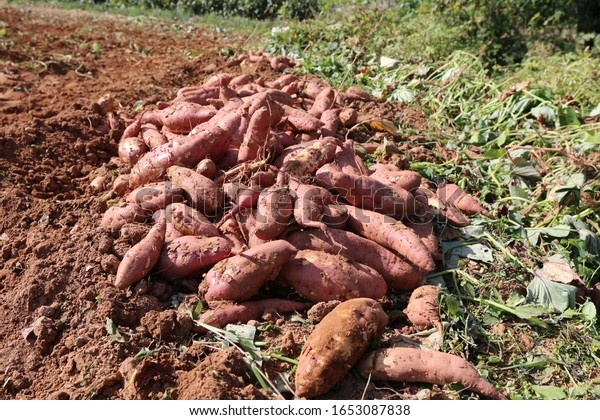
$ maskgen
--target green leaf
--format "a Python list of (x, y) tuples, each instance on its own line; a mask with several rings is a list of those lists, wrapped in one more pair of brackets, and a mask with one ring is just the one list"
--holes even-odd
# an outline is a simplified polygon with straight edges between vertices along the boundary
[(589, 301), (582, 305), (581, 312), (584, 318), (590, 321), (594, 321), (595, 320), (597, 316), (597, 312), (596, 307), (593, 302)]
[(536, 229), (525, 229), (526, 234), (527, 238), (531, 245), (536, 246), (539, 242), (540, 235), (540, 231)]
[(105, 327), (108, 334), (112, 339), (116, 341), (121, 343), (126, 341), (125, 339), (119, 331), (115, 323), (110, 318), (106, 318), (106, 325)]
[(532, 385), (532, 389), (543, 399), (548, 400), (559, 400), (567, 398), (566, 393), (561, 389), (555, 386)]
[(515, 307), (515, 314), (520, 318), (525, 319), (533, 317), (538, 317), (545, 314), (548, 311), (544, 307), (531, 305), (524, 305)]
[(531, 114), (536, 118), (541, 118), (546, 122), (551, 122), (555, 121), (556, 117), (556, 110), (548, 106), (538, 106), (540, 107), (536, 107), (531, 110)]
[(563, 312), (569, 308), (574, 308), (577, 288), (575, 286), (559, 283), (544, 279), (539, 275), (535, 273), (535, 277), (527, 287), (527, 301), (544, 307), (553, 308), (559, 312)]
[(563, 224), (561, 224), (556, 226), (547, 228), (541, 229), (541, 233), (556, 238), (563, 238), (568, 237), (571, 231), (571, 229), (569, 225)]
[(566, 126), (573, 125), (577, 126), (581, 124), (577, 116), (577, 113), (573, 109), (569, 107), (565, 107), (559, 111), (559, 120), (560, 126)]
[(497, 139), (497, 145), (500, 147), (504, 146), (506, 143), (508, 139), (508, 130), (506, 130), (502, 132)]

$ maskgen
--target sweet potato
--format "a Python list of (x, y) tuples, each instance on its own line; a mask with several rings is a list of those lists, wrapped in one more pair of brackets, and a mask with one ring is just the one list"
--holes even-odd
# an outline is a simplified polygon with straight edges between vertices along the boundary
[(181, 102), (185, 102), (194, 103), (200, 105), (205, 106), (209, 105), (211, 99), (218, 99), (220, 91), (219, 87), (190, 87), (186, 88), (183, 88), (178, 91), (177, 96), (173, 102), (174, 103)]
[(288, 236), (287, 240), (299, 250), (309, 249), (321, 251), (342, 256), (373, 268), (383, 276), (387, 283), (389, 288), (400, 290), (410, 290), (420, 285), (425, 279), (426, 273), (393, 252), (374, 242), (350, 232), (329, 228), (327, 233), (320, 230), (315, 230), (295, 232)]
[(241, 116), (231, 112), (220, 117), (218, 121), (210, 121), (197, 127), (193, 135), (188, 136), (184, 142), (172, 141), (156, 148), (142, 157), (132, 169), (129, 184), (130, 188), (134, 189), (149, 182), (157, 181), (165, 175), (168, 168), (174, 165), (192, 167), (209, 155), (223, 155), (226, 151), (232, 136), (241, 123)]
[(367, 176), (357, 176), (342, 172), (336, 165), (328, 164), (321, 167), (316, 173), (317, 179), (317, 183), (322, 186), (335, 189), (351, 204), (357, 207), (375, 211), (400, 219), (414, 212), (415, 204), (414, 196), (409, 192), (399, 188), (392, 188), (374, 179)]
[(219, 231), (222, 237), (226, 238), (229, 241), (232, 255), (237, 255), (247, 250), (247, 245), (245, 241), (242, 233), (237, 221), (233, 219), (229, 219), (223, 223), (219, 226)]
[(128, 223), (135, 223), (133, 222), (144, 223), (146, 216), (144, 210), (139, 205), (132, 203), (120, 203), (122, 204), (115, 205), (106, 210), (101, 221), (100, 226), (117, 232), (122, 226)]
[(421, 175), (413, 171), (403, 170), (404, 171), (396, 170), (392, 171), (386, 170), (377, 170), (369, 176), (380, 181), (384, 184), (393, 187), (399, 187), (407, 191), (413, 191), (421, 185)]
[(379, 213), (367, 210), (360, 209), (352, 206), (348, 206), (348, 219), (347, 224), (354, 232), (383, 246), (393, 250), (421, 269), (430, 272), (435, 268), (435, 263), (428, 249), (422, 242), (420, 237), (411, 229), (399, 221)]
[(233, 78), (229, 83), (229, 87), (236, 88), (245, 85), (251, 82), (253, 77), (252, 75), (248, 74), (243, 74)]
[(194, 236), (182, 236), (165, 245), (161, 253), (155, 269), (155, 272), (165, 279), (173, 280), (200, 275), (204, 270), (229, 256), (231, 252), (231, 246), (227, 239), (219, 237), (201, 238)]
[[(305, 184), (300, 184), (290, 181), (290, 186), (296, 195), (294, 203), (294, 218), (300, 226), (310, 228), (326, 229), (326, 224), (323, 219), (326, 207), (336, 202), (335, 198), (330, 192), (323, 188), (316, 186)], [(338, 220), (336, 224), (340, 225)]]
[(282, 89), (283, 87), (295, 82), (298, 80), (297, 76), (292, 74), (284, 74), (277, 79), (271, 82), (266, 83), (266, 86), (270, 88), (277, 89)]
[(146, 124), (142, 125), (140, 133), (143, 141), (147, 146), (151, 150), (152, 150), (168, 142), (167, 140), (154, 124)]
[(200, 318), (201, 322), (220, 328), (232, 323), (246, 323), (251, 320), (258, 320), (266, 311), (274, 311), (283, 314), (292, 312), (305, 310), (312, 304), (282, 299), (265, 299), (263, 300), (233, 304), (228, 302), (215, 302), (211, 304), (212, 308), (203, 313)]
[(202, 85), (202, 87), (217, 87), (226, 86), (233, 80), (234, 76), (228, 73), (216, 73), (208, 78)]
[(292, 218), (294, 204), (288, 188), (279, 186), (272, 186), (262, 191), (258, 200), (254, 233), (259, 239), (268, 240), (275, 238), (284, 232)]
[(119, 195), (124, 195), (127, 191), (129, 188), (129, 181), (130, 175), (128, 174), (120, 174), (114, 181), (112, 187), (112, 191)]
[(279, 184), (286, 184), (290, 178), (296, 178), (300, 180), (308, 176), (312, 176), (322, 165), (332, 161), (335, 155), (335, 151), (337, 146), (337, 139), (330, 137), (325, 137), (306, 146), (298, 150), (298, 152), (285, 161), (281, 167), (277, 180)]
[(354, 126), (357, 122), (358, 118), (358, 114), (356, 110), (352, 108), (345, 108), (340, 111), (339, 117), (340, 121), (343, 126), (348, 128)]
[(422, 211), (425, 216), (429, 213), (433, 214), (440, 222), (448, 222), (455, 226), (461, 227), (468, 226), (470, 222), (467, 216), (464, 215), (461, 211), (451, 204), (445, 204), (437, 197), (435, 193), (424, 187), (419, 187), (414, 191), (415, 197), (419, 197), (417, 202), (421, 202), (421, 200), (425, 199), (427, 204), (423, 209), (419, 209), (419, 216)]
[(134, 120), (129, 124), (128, 124), (123, 133), (121, 139), (124, 139), (132, 137), (137, 137), (139, 136), (142, 125), (141, 118), (137, 118)]
[(314, 117), (307, 112), (297, 108), (294, 108), (290, 106), (284, 105), (285, 117), (287, 117), (287, 121), (291, 126), (295, 132), (299, 132), (306, 133), (315, 132), (321, 128), (323, 124), (319, 119)]
[(373, 269), (367, 266), (347, 259), (338, 255), (334, 255), (319, 251), (307, 250), (301, 250), (294, 257), (290, 258), (280, 272), (279, 279), (287, 283), (302, 296), (311, 301), (316, 302), (336, 300), (345, 300), (354, 298), (365, 297), (375, 299), (381, 299), (386, 296), (387, 288), (386, 283), (382, 276)]
[(360, 176), (369, 174), (369, 171), (360, 157), (358, 157), (354, 150), (354, 142), (350, 141), (347, 141), (337, 148), (334, 160), (335, 164), (339, 167), (341, 171), (353, 175)]
[(323, 136), (341, 136), (339, 129), (341, 123), (339, 117), (340, 109), (328, 109), (322, 113), (320, 119), (323, 123), (323, 127), (321, 128), (321, 132)]
[(148, 184), (144, 187), (140, 187), (131, 192), (127, 197), (127, 201), (133, 203), (138, 204), (144, 211), (147, 217), (151, 216), (158, 210), (163, 209), (170, 204), (176, 203), (180, 203), (184, 201), (184, 192), (181, 188), (174, 186), (169, 182), (161, 182), (157, 183)]
[(414, 325), (417, 330), (422, 330), (427, 329), (433, 326), (442, 332), (443, 328), (440, 320), (438, 296), (440, 289), (438, 286), (430, 285), (424, 285), (415, 289), (411, 295), (407, 307), (404, 311), (410, 322)]
[(482, 214), (487, 217), (493, 218), (492, 214), (484, 208), (481, 205), (477, 199), (468, 194), (455, 184), (443, 184), (438, 186), (436, 195), (444, 204), (453, 206), (465, 213), (469, 215)]
[(506, 400), (505, 396), (484, 379), (468, 361), (460, 357), (436, 351), (429, 351), (411, 348), (396, 347), (375, 351), (367, 354), (357, 365), (358, 372), (365, 378), (376, 381), (421, 382), (443, 385), (457, 382), (462, 384), (465, 388), (493, 399)]
[(137, 163), (144, 154), (148, 151), (148, 147), (146, 145), (142, 140), (137, 137), (125, 137), (119, 142), (118, 149), (118, 155), (122, 162), (132, 165)]
[(421, 219), (417, 218), (410, 218), (405, 221), (406, 226), (413, 230), (421, 240), (421, 241), (429, 251), (434, 261), (442, 261), (442, 256), (439, 250), (437, 236), (436, 236), (433, 228), (432, 217), (427, 216)]
[(378, 337), (388, 322), (388, 318), (381, 306), (374, 300), (367, 298), (357, 298), (340, 303), (317, 325), (306, 341), (299, 358), (295, 378), (296, 396), (304, 398), (311, 398), (324, 394), (340, 381), (365, 353), (372, 341)]
[(348, 215), (347, 206), (343, 204), (330, 204), (322, 207), (321, 219), (324, 224), (329, 227), (339, 229), (344, 229), (347, 223)]
[(166, 227), (166, 219), (162, 218), (152, 227), (147, 236), (129, 250), (125, 255), (119, 265), (114, 283), (115, 287), (121, 289), (125, 289), (138, 282), (146, 276), (157, 263), (164, 243)]
[(350, 102), (358, 101), (371, 102), (377, 102), (377, 100), (374, 96), (362, 89), (355, 86), (350, 86), (342, 95), (345, 101)]
[(285, 240), (276, 240), (254, 247), (236, 256), (231, 257), (220, 262), (207, 273), (205, 281), (208, 288), (204, 297), (208, 301), (225, 300), (238, 301), (245, 301), (257, 294), (259, 290), (266, 281), (275, 277), (281, 268), (297, 250)]
[(174, 133), (188, 133), (196, 126), (211, 119), (217, 112), (213, 106), (204, 106), (189, 102), (176, 102), (166, 109), (155, 111), (161, 120), (163, 127), (165, 127)]
[(267, 107), (262, 107), (255, 112), (252, 116), (242, 143), (240, 146), (238, 154), (238, 163), (242, 163), (248, 161), (252, 161), (258, 158), (259, 154), (264, 155), (268, 136), (270, 129), (270, 114)]
[(168, 206), (167, 206), (165, 210), (167, 221), (172, 224), (175, 229), (184, 235), (200, 236), (205, 237), (218, 236), (219, 232), (216, 226), (211, 223), (208, 219), (198, 211), (182, 203), (174, 203)]
[(209, 179), (213, 179), (217, 172), (217, 168), (215, 162), (210, 159), (203, 159), (196, 165), (195, 170), (198, 173)]
[(175, 186), (182, 188), (194, 208), (207, 215), (214, 215), (220, 207), (222, 199), (222, 195), (216, 184), (211, 180), (201, 175), (190, 169), (183, 167), (174, 165), (167, 170), (167, 174)]
[(336, 92), (330, 88), (324, 88), (316, 97), (313, 105), (309, 111), (308, 110), (309, 114), (317, 118), (321, 118), (322, 114), (326, 111), (330, 109), (334, 104)]

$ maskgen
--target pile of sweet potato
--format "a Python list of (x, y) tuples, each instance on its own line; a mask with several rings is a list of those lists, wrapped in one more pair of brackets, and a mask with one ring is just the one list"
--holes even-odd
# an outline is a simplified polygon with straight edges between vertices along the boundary
[[(360, 113), (360, 103), (377, 100), (363, 90), (353, 87), (341, 93), (321, 82), (307, 81), (289, 73), (270, 81), (248, 74), (218, 73), (197, 85), (182, 87), (168, 102), (160, 102), (136, 116), (125, 128), (118, 148), (124, 171), (112, 184), (112, 205), (102, 217), (101, 226), (114, 232), (133, 222), (152, 225), (148, 233), (123, 256), (113, 284), (124, 290), (152, 274), (174, 283), (191, 278), (201, 280), (198, 293), (206, 305), (200, 321), (217, 326), (259, 318), (266, 309), (283, 313), (306, 310), (315, 302), (344, 301), (318, 325), (304, 347), (296, 375), (297, 396), (312, 397), (326, 392), (360, 359), (388, 322), (380, 303), (390, 291), (410, 291), (421, 285), (440, 257), (432, 221), (464, 226), (469, 222), (465, 215), (488, 212), (472, 197), (453, 184), (436, 186), (407, 168), (402, 159), (366, 167), (361, 156), (367, 151), (377, 153), (378, 144), (357, 144), (347, 138), (350, 132), (368, 121)], [(461, 381), (470, 387), (474, 379), (455, 374), (415, 374), (410, 378), (393, 369), (385, 373), (387, 354), (372, 354), (361, 362), (360, 373), (372, 369), (385, 380)], [(245, 60), (268, 60), (274, 68), (283, 70), (294, 65), (289, 59), (254, 53), (234, 60), (231, 69)], [(451, 360), (436, 361), (432, 354), (405, 356), (430, 360), (432, 368), (452, 366)], [(487, 396), (499, 397), (488, 389)]]

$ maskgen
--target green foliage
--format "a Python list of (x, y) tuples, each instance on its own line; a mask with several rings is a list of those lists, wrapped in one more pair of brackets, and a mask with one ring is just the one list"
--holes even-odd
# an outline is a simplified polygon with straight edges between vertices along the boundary
[(112, 6), (142, 6), (150, 9), (157, 8), (182, 11), (197, 14), (213, 14), (227, 16), (239, 16), (257, 19), (268, 19), (280, 17), (303, 20), (311, 17), (319, 10), (318, 0), (310, 0), (306, 1), (296, 0), (177, 0), (79, 0), (83, 2), (106, 3)]

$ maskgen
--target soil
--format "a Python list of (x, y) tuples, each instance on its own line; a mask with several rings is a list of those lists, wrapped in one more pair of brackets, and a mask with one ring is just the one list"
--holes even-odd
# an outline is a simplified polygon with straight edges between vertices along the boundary
[[(205, 343), (187, 327), (176, 310), (176, 301), (194, 295), (197, 282), (174, 284), (154, 278), (124, 292), (112, 286), (119, 257), (142, 236), (133, 229), (122, 239), (97, 227), (108, 204), (102, 197), (107, 185), (122, 168), (116, 159), (118, 132), (109, 129), (94, 103), (107, 93), (117, 100), (121, 116), (134, 117), (136, 108), (172, 98), (178, 88), (200, 82), (216, 71), (224, 70), (228, 58), (220, 53), (224, 49), (236, 50), (245, 40), (226, 34), (154, 20), (33, 6), (9, 6), (0, 2), (0, 23), (7, 32), (0, 39), (0, 319), (0, 399), (142, 399), (183, 398), (187, 399), (278, 398), (262, 389), (237, 350), (216, 351), (213, 344)], [(259, 339), (267, 342), (268, 348), (296, 359), (311, 326), (288, 317), (272, 316), (257, 323)], [(360, 398), (367, 384), (353, 372), (322, 399)], [(270, 358), (263, 368), (272, 377), (291, 371), (292, 365)], [(393, 390), (378, 390), (370, 384), (365, 398), (395, 398), (401, 394)], [(279, 75), (266, 68), (251, 69), (270, 79)]]

